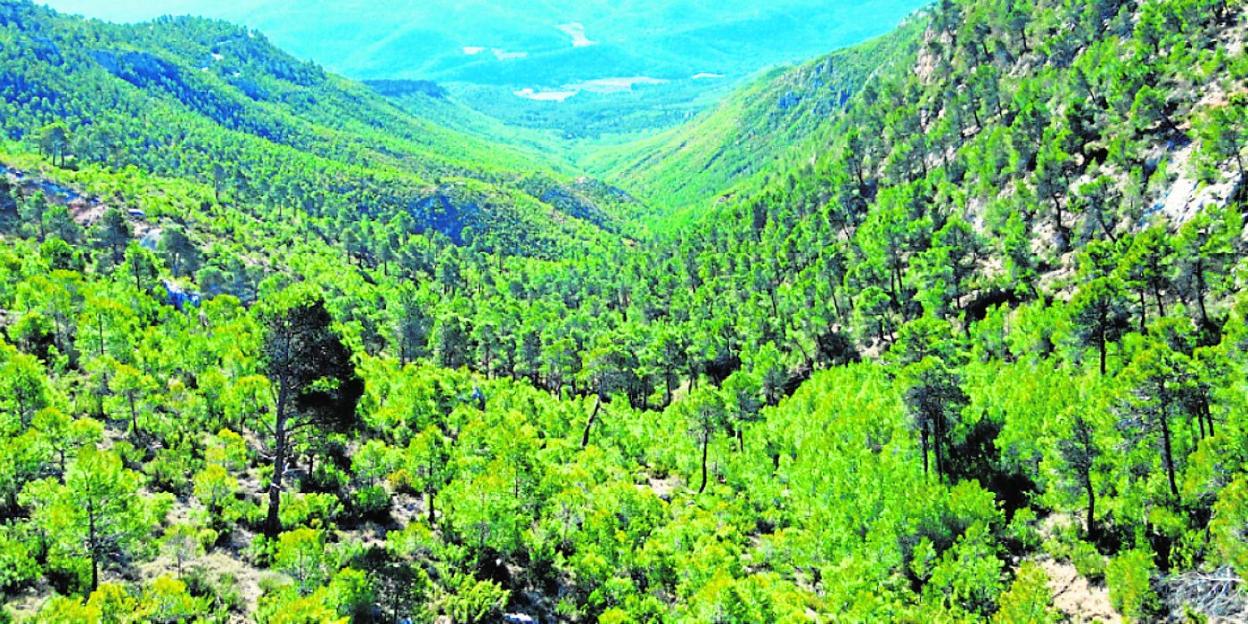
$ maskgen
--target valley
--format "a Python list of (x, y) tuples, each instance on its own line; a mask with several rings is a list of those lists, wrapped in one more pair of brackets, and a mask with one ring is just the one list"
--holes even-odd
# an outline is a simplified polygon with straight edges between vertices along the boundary
[(1248, 618), (1248, 235), (1242, 213), (1248, 194), (1248, 13), (1242, 0), (940, 0), (934, 3), (646, 2), (413, 4), (178, 0), (168, 7), (200, 17), (160, 17), (145, 3), (0, 0), (0, 622), (368, 623), (1233, 622)]
[[(924, 3), (920, 0), (876, 0), (870, 4), (808, 0), (780, 0), (762, 5), (749, 0), (652, 2), (537, 2), (518, 5), (482, 0), (467, 3), (444, 0), (416, 3), (388, 0), (326, 4), (317, 0), (177, 1), (168, 3), (122, 0), (100, 3), (87, 0), (52, 0), (49, 4), (66, 12), (126, 21), (150, 19), (167, 14), (191, 14), (223, 19), (261, 31), (283, 50), (356, 80), (396, 79), (437, 81), (464, 105), (514, 125), (552, 132), (572, 140), (592, 140), (616, 134), (636, 134), (674, 126), (696, 115), (763, 70), (793, 63), (882, 34)], [(663, 87), (634, 90), (613, 88), (606, 81), (629, 75), (663, 81)], [(711, 72), (727, 78), (713, 84), (690, 77)]]

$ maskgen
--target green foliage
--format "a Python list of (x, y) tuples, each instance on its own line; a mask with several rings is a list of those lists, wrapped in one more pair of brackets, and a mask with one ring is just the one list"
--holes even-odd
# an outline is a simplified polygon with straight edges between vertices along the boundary
[(326, 590), (322, 589), (308, 596), (304, 596), (288, 587), (271, 591), (262, 596), (256, 612), (256, 620), (262, 624), (346, 624), (351, 620), (347, 617), (341, 617), (331, 604)]
[(493, 620), (499, 617), (510, 593), (489, 581), (479, 581), (463, 576), (450, 582), (451, 589), (438, 600), (440, 611), (451, 618), (455, 622), (464, 622), (468, 624), (476, 624)]
[(42, 604), (35, 616), (35, 622), (63, 622), (67, 624), (93, 624), (101, 619), (98, 608), (93, 608), (90, 604), (85, 605), (78, 599), (62, 596), (53, 596)]
[(1248, 540), (1242, 530), (1248, 514), (1248, 508), (1245, 504), (1248, 500), (1248, 481), (1244, 477), (1240, 477), (1223, 489), (1214, 508), (1215, 517), (1211, 524), (1211, 528), (1216, 538), (1215, 543), (1223, 559), (1229, 563), (1242, 578), (1248, 578)]
[(1154, 615), (1159, 606), (1158, 599), (1151, 586), (1154, 567), (1151, 554), (1147, 551), (1133, 550), (1124, 553), (1113, 559), (1107, 568), (1106, 577), (1111, 599), (1115, 606), (1124, 616), (1132, 621), (1146, 621)]
[(143, 542), (163, 512), (158, 511), (164, 506), (139, 494), (140, 475), (124, 468), (116, 454), (85, 446), (69, 467), (63, 484), (48, 480), (29, 483), (22, 492), (23, 503), (34, 509), (33, 522), (49, 539), (49, 566), (76, 576), (82, 585), (92, 590), (98, 586), (100, 575), (114, 559), (143, 551)]
[(282, 498), (282, 505), (280, 518), (282, 527), (293, 528), (302, 526), (315, 529), (327, 526), (338, 516), (342, 508), (341, 502), (333, 495), (322, 493), (309, 493), (305, 494), (291, 493), (283, 493)]
[(1199, 123), (1193, 127), (1193, 133), (1200, 142), (1199, 161), (1202, 174), (1207, 178), (1217, 179), (1220, 166), (1228, 160), (1233, 162), (1241, 179), (1245, 174), (1245, 157), (1243, 153), (1245, 148), (1244, 131), (1248, 126), (1248, 103), (1242, 94), (1234, 94), (1227, 103), (1211, 107), (1198, 119)]
[(1043, 569), (1033, 563), (1025, 563), (1018, 568), (1014, 580), (1007, 591), (1001, 596), (999, 609), (993, 616), (993, 621), (1001, 623), (1054, 624), (1060, 621), (1058, 613), (1051, 605), (1051, 596), (1046, 574)]
[(167, 528), (162, 539), (162, 550), (175, 561), (176, 571), (181, 578), (185, 562), (203, 555), (207, 546), (211, 546), (216, 540), (217, 534), (210, 529), (202, 529), (190, 524), (176, 524)]
[(196, 499), (207, 508), (209, 512), (214, 518), (229, 522), (237, 518), (231, 516), (236, 513), (235, 496), (239, 488), (238, 480), (231, 475), (225, 467), (219, 464), (211, 463), (193, 476), (193, 493)]
[(1070, 545), (1069, 560), (1079, 574), (1093, 581), (1102, 579), (1106, 576), (1107, 566), (1105, 557), (1098, 551), (1094, 545), (1085, 541), (1079, 540)]
[[(636, 167), (635, 190), (666, 193), (646, 227), (619, 219), (638, 207), (620, 192), (402, 113), (359, 86), (287, 57), (241, 29), (194, 19), (122, 27), (80, 21), (22, 2), (0, 5), (1, 160), (25, 174), (0, 196), (0, 592), (39, 592), (38, 621), (96, 621), (129, 612), (157, 621), (250, 617), (261, 622), (330, 622), (350, 619), (496, 621), (505, 609), (538, 607), (574, 621), (1054, 621), (1042, 573), (1032, 562), (1047, 551), (1090, 579), (1105, 577), (1117, 608), (1137, 621), (1166, 617), (1154, 580), (1228, 565), (1244, 576), (1245, 318), (1242, 202), (1222, 193), (1234, 167), (1240, 98), (1210, 96), (1242, 87), (1243, 64), (1230, 53), (1238, 12), (1186, 1), (1062, 3), (942, 2), (892, 37), (766, 78), (696, 124), (640, 146), (602, 155), (603, 171)], [(226, 572), (234, 563), (265, 579), (252, 614)], [(1186, 127), (1205, 187), (1180, 167)], [(1206, 206), (1173, 206), (1189, 186)]]
[(373, 606), (379, 602), (372, 583), (364, 572), (350, 568), (345, 568), (334, 575), (328, 586), (328, 592), (333, 604), (337, 606), (339, 614), (351, 617), (354, 622), (368, 617)]
[(193, 621), (208, 615), (207, 602), (204, 598), (196, 598), (188, 593), (186, 585), (181, 581), (168, 576), (160, 576), (145, 588), (135, 615), (145, 621), (156, 623), (169, 623)]
[(34, 537), (34, 532), (30, 525), (21, 523), (0, 524), (0, 577), (0, 590), (11, 591), (39, 578), (41, 571), (37, 558), (40, 554), (38, 541)]
[(278, 538), (277, 549), (274, 556), (274, 567), (291, 577), (295, 582), (296, 589), (300, 595), (306, 596), (330, 579), (330, 561), (326, 548), (323, 533), (313, 529), (301, 528), (283, 533)]

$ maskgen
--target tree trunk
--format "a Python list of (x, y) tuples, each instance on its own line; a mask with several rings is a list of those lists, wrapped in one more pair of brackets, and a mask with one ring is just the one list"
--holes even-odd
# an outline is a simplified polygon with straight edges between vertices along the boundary
[(1105, 314), (1102, 312), (1098, 328), (1099, 365), (1099, 370), (1102, 377), (1106, 376), (1107, 370), (1107, 350), (1105, 330), (1105, 326), (1108, 321)]
[(1208, 423), (1208, 435), (1212, 438), (1215, 434), (1214, 425), (1214, 421), (1210, 407), (1207, 400), (1202, 401), (1202, 411)]
[(99, 554), (97, 550), (97, 541), (94, 508), (94, 501), (89, 498), (87, 502), (88, 522), (88, 541), (90, 553), (92, 570), (91, 585), (91, 593), (98, 589), (99, 581)]
[(1093, 486), (1091, 481), (1090, 474), (1084, 473), (1084, 485), (1088, 503), (1086, 513), (1085, 528), (1086, 534), (1089, 539), (1095, 539), (1096, 532), (1095, 519), (1095, 495)]
[(1056, 232), (1059, 238), (1059, 251), (1065, 251), (1068, 247), (1069, 240), (1069, 235), (1064, 225), (1064, 219), (1063, 208), (1057, 193), (1055, 192), (1050, 196), (1055, 208)]
[[(105, 349), (104, 320), (101, 313), (101, 315), (97, 315), (97, 319), (98, 327), (97, 325), (98, 347), (98, 355), (103, 356)], [(116, 256), (115, 251), (113, 256)]]
[(269, 537), (276, 537), (280, 530), (280, 499), (286, 456), (286, 415), (285, 411), (286, 395), (285, 381), (281, 381), (279, 390), (276, 410), (275, 441), (275, 450), (273, 464), (273, 473), (269, 489), (269, 505), (265, 531)]
[(591, 431), (596, 420), (603, 402), (601, 394), (599, 392), (596, 402), (595, 407), (586, 423), (583, 433), (581, 445), (582, 449), (586, 448), (589, 443)]
[(707, 463), (710, 434), (703, 435), (702, 445), (701, 468), (701, 484), (698, 491), (699, 495), (703, 493), (707, 485), (708, 477)]
[(1098, 224), (1100, 225), (1102, 230), (1111, 242), (1116, 243), (1118, 242), (1118, 237), (1113, 233), (1113, 229), (1106, 223), (1102, 211), (1098, 210), (1096, 212)]
[(673, 386), (675, 382), (675, 376), (671, 370), (666, 373), (664, 382), (665, 386), (664, 406), (665, 408), (671, 404), (673, 399)]
[(923, 467), (925, 478), (929, 473), (929, 460), (928, 456), (929, 444), (929, 438), (927, 430), (925, 426), (920, 427), (921, 448)]
[(435, 501), (436, 493), (432, 487), (426, 490), (427, 511), (428, 521), (430, 528), (434, 528), (435, 524)]
[(900, 261), (893, 262), (893, 278), (896, 284), (893, 288), (894, 303), (899, 312), (902, 312), (902, 316), (903, 320), (909, 320), (906, 316), (902, 304), (902, 288), (904, 287), (902, 271)]
[(1176, 506), (1181, 503), (1179, 491), (1177, 487), (1173, 457), (1171, 434), (1168, 419), (1168, 401), (1165, 395), (1164, 382), (1160, 389), (1161, 401), (1161, 410), (1158, 416), (1162, 433), (1163, 449), (1163, 457), (1169, 484)]
[(137, 412), (135, 404), (135, 399), (131, 393), (127, 393), (127, 397), (131, 419), (132, 434), (136, 436), (141, 435), (137, 421)]
[(1203, 324), (1205, 328), (1211, 327), (1211, 325), (1205, 301), (1205, 293), (1206, 287), (1204, 273), (1203, 262), (1198, 258), (1195, 269), (1197, 284), (1197, 300)]

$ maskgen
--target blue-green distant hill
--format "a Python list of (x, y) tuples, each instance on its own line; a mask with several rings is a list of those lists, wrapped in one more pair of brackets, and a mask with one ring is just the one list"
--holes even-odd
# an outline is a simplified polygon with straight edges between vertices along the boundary
[(471, 105), (512, 123), (563, 130), (574, 135), (654, 129), (683, 120), (762, 69), (778, 64), (802, 61), (888, 31), (904, 17), (926, 3), (921, 0), (775, 0), (763, 3), (756, 0), (598, 0), (513, 2), (505, 0), (431, 0), (413, 3), (396, 0), (168, 0), (48, 0), (46, 4), (63, 11), (111, 20), (136, 21), (167, 14), (190, 14), (227, 19), (263, 31), (276, 45), (298, 57), (316, 61), (331, 70), (358, 79), (421, 79), (442, 82)]

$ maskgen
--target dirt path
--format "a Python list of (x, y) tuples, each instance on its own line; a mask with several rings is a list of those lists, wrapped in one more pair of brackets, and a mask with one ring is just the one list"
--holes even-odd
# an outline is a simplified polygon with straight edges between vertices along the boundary
[(1122, 622), (1122, 618), (1113, 608), (1110, 602), (1107, 587), (1090, 584), (1086, 578), (1080, 575), (1072, 564), (1060, 562), (1048, 557), (1037, 562), (1047, 574), (1055, 608), (1068, 616), (1073, 623), (1088, 623), (1117, 624)]

